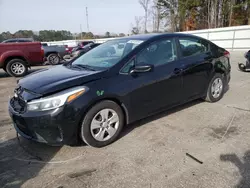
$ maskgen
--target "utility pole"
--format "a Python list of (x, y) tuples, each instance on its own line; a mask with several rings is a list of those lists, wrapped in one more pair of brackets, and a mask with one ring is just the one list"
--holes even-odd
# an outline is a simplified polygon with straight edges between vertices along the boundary
[(89, 26), (88, 13), (88, 7), (86, 7), (86, 17), (87, 23), (86, 21), (87, 25), (87, 30), (89, 33)]

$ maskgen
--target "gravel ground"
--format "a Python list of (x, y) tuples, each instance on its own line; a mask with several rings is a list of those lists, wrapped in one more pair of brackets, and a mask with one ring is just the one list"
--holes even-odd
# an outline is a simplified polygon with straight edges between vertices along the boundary
[[(0, 119), (0, 187), (40, 187), (65, 188), (69, 187), (94, 188), (128, 188), (164, 188), (182, 188), (199, 188), (250, 187), (250, 134), (250, 74), (239, 72), (237, 68), (237, 62), (244, 62), (243, 52), (231, 52), (232, 76), (229, 89), (222, 100), (212, 104), (200, 101), (195, 101), (174, 109), (156, 115), (136, 123), (125, 128), (120, 139), (111, 145), (100, 149), (85, 146), (73, 147), (66, 146), (60, 147), (53, 147), (28, 141), (22, 138), (18, 141), (10, 120), (7, 109), (8, 98), (13, 95), (13, 89), (16, 84), (16, 78), (9, 77), (0, 69), (0, 110), (1, 114)], [(199, 160), (195, 160), (186, 155), (187, 152)], [(33, 70), (39, 69), (45, 67), (37, 67)]]

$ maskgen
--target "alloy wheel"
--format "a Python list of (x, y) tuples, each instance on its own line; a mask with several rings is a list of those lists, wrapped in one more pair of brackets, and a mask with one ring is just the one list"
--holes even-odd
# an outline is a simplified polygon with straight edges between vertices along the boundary
[(56, 55), (51, 56), (49, 58), (49, 62), (54, 65), (58, 64), (60, 62), (60, 58)]
[(117, 131), (119, 126), (119, 117), (117, 113), (114, 110), (110, 109), (103, 109), (97, 113), (94, 117), (91, 122), (90, 129), (92, 135), (95, 140), (100, 141), (106, 141), (113, 137)]
[(25, 68), (23, 64), (18, 62), (14, 63), (11, 65), (11, 70), (14, 74), (18, 75), (22, 75), (25, 71)]
[(211, 89), (212, 96), (215, 98), (218, 98), (221, 94), (223, 90), (223, 82), (221, 78), (217, 78), (213, 81)]

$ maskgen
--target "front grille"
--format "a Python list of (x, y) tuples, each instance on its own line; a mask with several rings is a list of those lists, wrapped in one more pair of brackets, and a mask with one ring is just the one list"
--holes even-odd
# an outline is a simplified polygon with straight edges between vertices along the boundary
[(15, 111), (20, 113), (25, 112), (26, 108), (26, 102), (18, 97), (14, 97), (10, 100), (10, 104), (14, 111)]

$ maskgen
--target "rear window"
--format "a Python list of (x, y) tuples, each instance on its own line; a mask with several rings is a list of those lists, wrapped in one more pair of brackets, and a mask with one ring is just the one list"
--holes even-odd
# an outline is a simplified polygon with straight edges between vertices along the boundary
[(1, 42), (4, 43), (13, 43), (17, 42), (17, 40), (11, 39)]
[(20, 40), (17, 42), (32, 42), (32, 40)]
[(198, 55), (203, 53), (209, 51), (209, 43), (203, 40), (195, 38), (181, 38), (180, 36), (179, 41), (180, 45), (182, 54), (183, 57), (187, 57), (195, 55)]

